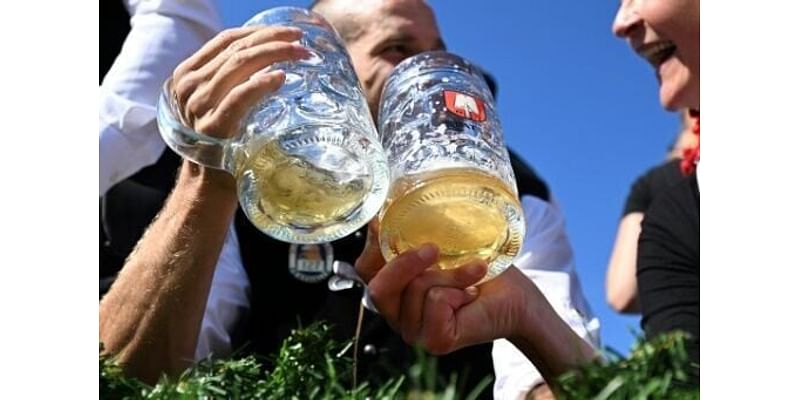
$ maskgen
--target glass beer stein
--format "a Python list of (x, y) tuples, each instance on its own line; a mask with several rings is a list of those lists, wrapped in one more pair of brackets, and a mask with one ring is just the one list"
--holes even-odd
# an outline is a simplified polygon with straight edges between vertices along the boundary
[(391, 182), (388, 198), (380, 214), (380, 242), (382, 254), (388, 260), (409, 249), (428, 243), (435, 243), (440, 249), (439, 268), (454, 268), (472, 259), (485, 259), (490, 266), (484, 281), (495, 277), (509, 266), (521, 248), (525, 227), (514, 175), (491, 93), (480, 71), (464, 58), (445, 52), (437, 51), (419, 54), (400, 63), (387, 79), (381, 101), (378, 128), (389, 161)]
[(169, 81), (165, 84), (158, 106), (158, 125), (165, 142), (180, 155), (203, 165), (224, 170), (236, 177), (239, 200), (246, 215), (255, 226), (271, 237), (292, 243), (316, 243), (332, 241), (344, 237), (361, 227), (379, 211), (388, 190), (388, 166), (363, 91), (355, 74), (349, 55), (336, 31), (318, 14), (300, 8), (282, 7), (265, 11), (251, 18), (245, 25), (282, 25), (298, 27), (304, 32), (300, 42), (312, 55), (304, 60), (275, 63), (267, 70), (283, 70), (286, 75), (285, 82), (276, 92), (266, 95), (244, 118), (236, 135), (227, 139), (216, 138), (196, 132), (184, 126), (174, 117), (178, 114), (169, 94)]

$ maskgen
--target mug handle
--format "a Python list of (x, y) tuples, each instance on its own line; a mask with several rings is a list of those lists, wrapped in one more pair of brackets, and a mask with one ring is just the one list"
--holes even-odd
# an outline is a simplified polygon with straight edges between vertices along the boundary
[(176, 118), (177, 105), (171, 98), (169, 89), (171, 77), (163, 85), (157, 106), (157, 122), (160, 133), (164, 141), (170, 148), (183, 157), (204, 166), (227, 171), (234, 175), (234, 159), (231, 145), (237, 136), (229, 138), (218, 138), (200, 133), (186, 126)]

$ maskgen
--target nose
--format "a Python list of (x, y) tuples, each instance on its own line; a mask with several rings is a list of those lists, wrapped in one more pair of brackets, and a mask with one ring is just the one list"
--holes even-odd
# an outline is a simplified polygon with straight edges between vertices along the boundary
[(632, 3), (628, 1), (623, 1), (618, 10), (612, 25), (612, 31), (617, 37), (624, 38), (629, 36), (634, 29), (642, 23), (642, 19)]

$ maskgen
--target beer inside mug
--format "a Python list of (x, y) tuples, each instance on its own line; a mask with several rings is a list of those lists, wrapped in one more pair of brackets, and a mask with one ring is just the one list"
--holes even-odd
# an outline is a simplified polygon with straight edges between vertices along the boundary
[(300, 43), (313, 55), (302, 60), (272, 64), (269, 68), (284, 70), (287, 81), (274, 93), (268, 94), (244, 119), (241, 138), (235, 146), (236, 161), (234, 170), (243, 209), (254, 226), (274, 238), (295, 243), (320, 243), (340, 239), (361, 227), (378, 212), (388, 190), (388, 169), (368, 107), (345, 47), (331, 26), (320, 16), (307, 10), (279, 6), (252, 18), (246, 25), (290, 25), (304, 30)]
[(484, 281), (494, 277), (509, 267), (521, 248), (525, 229), (524, 218), (508, 153), (502, 138), (502, 131), (489, 89), (481, 73), (463, 58), (444, 52), (428, 52), (409, 58), (397, 66), (387, 80), (382, 99), (379, 122), (382, 144), (388, 156), (392, 179), (387, 200), (380, 214), (380, 243), (383, 256), (389, 260), (404, 252), (427, 243), (435, 244), (439, 249), (438, 267), (445, 269), (455, 268), (475, 259), (485, 260), (490, 266)]
[(521, 206), (513, 191), (498, 178), (473, 168), (445, 168), (401, 178), (393, 184), (381, 218), (381, 247), (385, 258), (390, 259), (410, 249), (417, 248), (426, 243), (436, 244), (440, 251), (438, 266), (444, 269), (455, 268), (473, 259), (481, 259), (490, 264), (508, 264), (520, 250), (522, 239), (520, 229), (512, 229), (511, 223), (518, 223)]

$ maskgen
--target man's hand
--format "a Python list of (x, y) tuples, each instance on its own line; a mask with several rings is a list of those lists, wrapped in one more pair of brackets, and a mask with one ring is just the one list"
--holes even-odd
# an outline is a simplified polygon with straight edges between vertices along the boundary
[(536, 301), (532, 297), (538, 294), (542, 301), (546, 301), (529, 279), (514, 267), (478, 288), (473, 286), (486, 274), (487, 266), (485, 262), (476, 260), (452, 270), (441, 270), (435, 266), (439, 250), (433, 245), (425, 245), (417, 249), (407, 251), (386, 264), (380, 252), (377, 220), (370, 224), (365, 248), (356, 263), (356, 270), (368, 285), (371, 298), (376, 307), (391, 326), (409, 343), (420, 343), (429, 351), (436, 354), (448, 353), (463, 347), (517, 334), (519, 321), (525, 318), (527, 301)]
[(285, 75), (283, 71), (260, 72), (274, 63), (301, 59), (309, 55), (308, 49), (292, 42), (302, 38), (302, 30), (291, 27), (267, 27), (259, 26), (230, 29), (223, 31), (175, 69), (172, 78), (172, 93), (184, 123), (198, 132), (217, 137), (230, 137), (235, 133), (243, 116), (266, 94), (276, 90), (284, 83)]
[(440, 270), (435, 265), (439, 251), (432, 243), (407, 251), (386, 263), (381, 255), (378, 240), (378, 224), (372, 221), (366, 245), (356, 264), (357, 271), (367, 285), (373, 303), (392, 328), (401, 333), (404, 340), (410, 344), (419, 343), (432, 354), (445, 354), (468, 346), (506, 337), (530, 359), (548, 382), (553, 383), (557, 376), (596, 357), (594, 350), (576, 334), (556, 313), (536, 285), (513, 265), (495, 278), (477, 287), (473, 286), (482, 279), (488, 269), (485, 261), (474, 261), (451, 270)]

